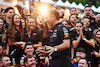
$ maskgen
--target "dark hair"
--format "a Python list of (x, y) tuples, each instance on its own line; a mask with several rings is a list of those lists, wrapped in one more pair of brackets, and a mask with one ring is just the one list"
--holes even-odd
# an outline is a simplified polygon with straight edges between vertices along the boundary
[(91, 10), (93, 13), (95, 12), (91, 9)]
[(75, 14), (71, 14), (69, 17), (69, 21), (70, 20), (72, 15), (75, 15), (77, 17)]
[(1, 54), (0, 56), (0, 60), (2, 63), (2, 58), (5, 57), (10, 57), (6, 54)]
[(1, 13), (4, 11), (6, 10), (1, 8)]
[(6, 44), (2, 43), (0, 43), (0, 46), (2, 46), (3, 50), (7, 48)]
[(24, 63), (27, 62), (28, 58), (31, 58), (35, 56), (32, 55), (26, 55), (26, 57), (24, 57)]
[(56, 19), (59, 20), (59, 13), (56, 9), (52, 9), (47, 12), (51, 15), (55, 15)]
[(81, 23), (83, 27), (83, 24), (81, 20), (77, 20), (79, 21), (76, 21), (75, 27), (77, 23)]
[(15, 8), (9, 7), (6, 8), (4, 13), (6, 13), (11, 9), (15, 10), (13, 9)]
[(4, 20), (3, 19), (1, 16), (0, 19)]
[(32, 45), (34, 49), (33, 43), (29, 41), (29, 42), (26, 43), (24, 48), (25, 50), (26, 46), (31, 45)]
[(86, 50), (84, 48), (80, 47), (76, 49), (76, 52), (81, 52), (86, 53)]
[(83, 9), (86, 10), (84, 9), (91, 6), (88, 5), (84, 7), (86, 8)]
[(97, 27), (100, 27), (100, 18), (96, 23)]

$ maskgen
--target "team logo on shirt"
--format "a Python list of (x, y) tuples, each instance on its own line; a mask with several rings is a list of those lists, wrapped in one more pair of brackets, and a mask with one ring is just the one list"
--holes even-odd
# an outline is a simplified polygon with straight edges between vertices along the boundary
[(31, 34), (34, 36), (36, 36), (36, 33)]
[(83, 37), (86, 38), (85, 34)]
[(91, 23), (94, 23), (94, 20), (91, 20)]
[(70, 62), (73, 64), (78, 61), (77, 60), (76, 58), (75, 58)]
[(53, 37), (57, 37), (57, 33), (54, 32), (52, 36)]
[(64, 33), (64, 39), (69, 38), (69, 33)]
[(100, 44), (96, 45), (99, 47), (100, 47)]

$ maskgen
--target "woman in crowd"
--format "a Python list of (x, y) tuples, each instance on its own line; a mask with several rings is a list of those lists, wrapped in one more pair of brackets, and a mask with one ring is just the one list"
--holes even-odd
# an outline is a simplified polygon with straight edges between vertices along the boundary
[(70, 25), (68, 20), (67, 19), (63, 19), (62, 21), (62, 25), (63, 24), (70, 29), (71, 27), (71, 25)]
[(6, 34), (5, 30), (4, 23), (2, 18), (0, 18), (0, 43), (6, 43)]
[(41, 30), (37, 29), (36, 26), (36, 22), (34, 17), (33, 16), (29, 16), (31, 17), (28, 17), (26, 21), (28, 26), (27, 25), (27, 30), (25, 39), (26, 43), (27, 41), (31, 41), (34, 45), (34, 48), (41, 47), (42, 45), (42, 34)]
[(95, 45), (92, 55), (93, 55), (92, 58), (92, 62), (93, 60), (92, 65), (92, 67), (100, 67), (100, 29), (97, 29), (93, 31), (93, 37)]
[(85, 32), (86, 31), (88, 31), (92, 33), (92, 29), (90, 27), (89, 29), (90, 21), (88, 18), (83, 18), (83, 23)]
[(22, 49), (25, 44), (25, 42), (23, 42), (24, 38), (24, 29), (22, 27), (21, 23), (21, 19), (19, 15), (15, 14), (12, 16), (12, 21), (11, 21), (8, 31), (8, 35), (7, 33), (8, 37), (9, 51), (9, 53), (12, 63), (14, 66), (18, 66), (20, 59), (21, 55), (23, 54), (23, 50)]
[(87, 54), (87, 57), (88, 61), (91, 61), (91, 56), (90, 51), (91, 53), (90, 48), (93, 47), (94, 47), (94, 42), (92, 38), (92, 35), (87, 31), (85, 31), (83, 30), (84, 26), (83, 28), (83, 23), (80, 21), (78, 21), (75, 26), (75, 31), (71, 33), (71, 36), (72, 44), (75, 49), (79, 47), (81, 47), (85, 49), (85, 50), (89, 52), (85, 53)]
[(26, 29), (26, 21), (23, 19), (21, 19), (22, 26), (24, 29), (25, 31)]
[(28, 16), (28, 9), (27, 8), (23, 8), (22, 11), (21, 15), (23, 19), (25, 19), (26, 20)]
[(40, 16), (37, 16), (36, 21), (37, 28), (40, 29), (42, 28), (43, 20), (42, 16), (38, 15)]
[[(4, 48), (2, 49), (6, 49), (2, 51), (5, 51), (6, 54), (8, 54), (9, 46), (6, 46), (7, 40), (7, 38), (4, 25), (3, 18), (0, 18), (0, 45), (3, 44)], [(1, 51), (0, 53), (2, 53)]]

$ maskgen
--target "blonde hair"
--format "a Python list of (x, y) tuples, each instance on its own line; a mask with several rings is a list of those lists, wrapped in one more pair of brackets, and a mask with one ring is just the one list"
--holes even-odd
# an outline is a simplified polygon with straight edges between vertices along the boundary
[(6, 43), (6, 34), (4, 25), (3, 24), (2, 33), (2, 42), (5, 43)]
[[(34, 20), (36, 19), (32, 16), (28, 16), (30, 17), (27, 17), (26, 22), (27, 20), (26, 27), (28, 28), (26, 28), (28, 35), (28, 37), (32, 37), (31, 36), (29, 32), (29, 27), (27, 23), (29, 22), (29, 19), (34, 19)], [(35, 23), (36, 25), (36, 20)]]
[(97, 45), (97, 42), (96, 37), (95, 37), (97, 32), (100, 32), (100, 29), (95, 29), (97, 30), (94, 30), (92, 34), (93, 36), (94, 43)]

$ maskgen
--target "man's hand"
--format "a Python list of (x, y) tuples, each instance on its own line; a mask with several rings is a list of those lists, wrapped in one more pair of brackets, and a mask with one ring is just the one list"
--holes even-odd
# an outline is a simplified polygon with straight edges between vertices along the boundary
[(54, 51), (54, 47), (49, 46), (45, 46), (46, 48), (47, 51), (48, 49), (47, 53), (49, 53), (49, 57)]
[(46, 63), (48, 67), (49, 65), (49, 58), (47, 56), (45, 59), (45, 65)]
[(47, 54), (46, 50), (45, 52), (45, 47), (41, 46), (43, 47), (38, 47), (36, 50), (36, 54), (38, 54), (38, 56), (46, 56)]

